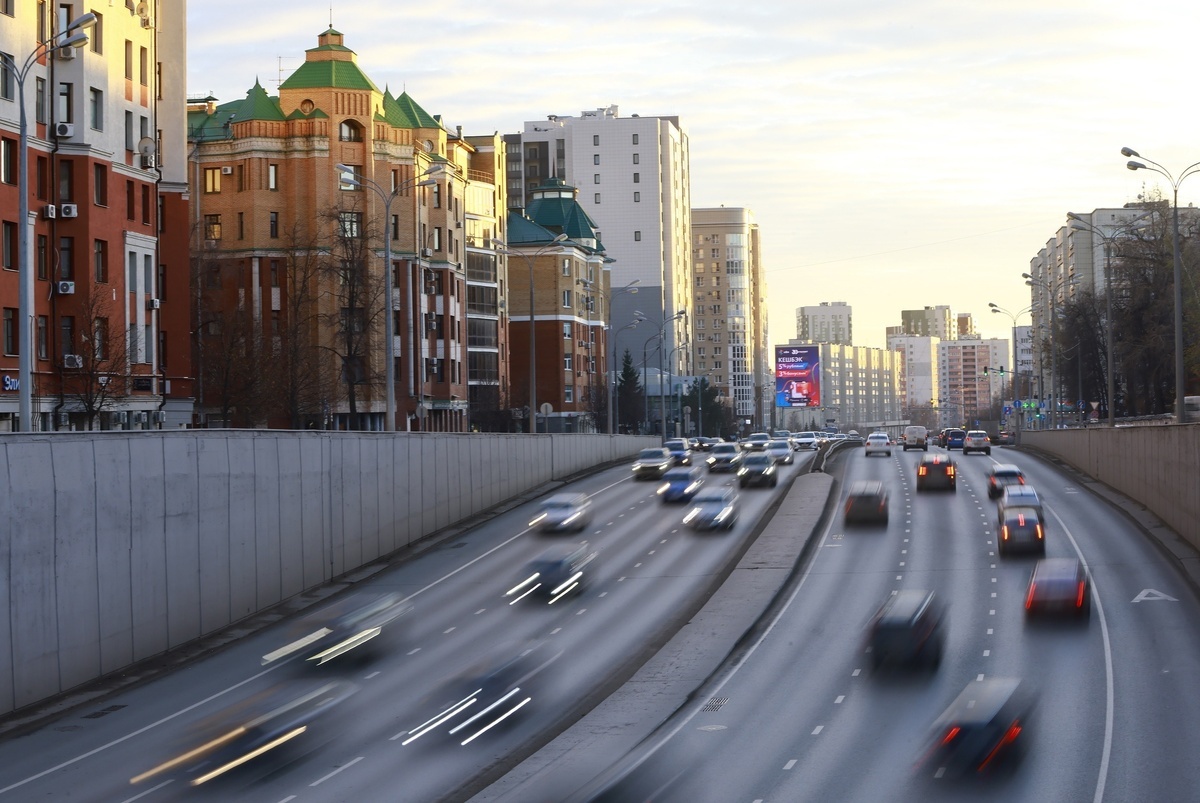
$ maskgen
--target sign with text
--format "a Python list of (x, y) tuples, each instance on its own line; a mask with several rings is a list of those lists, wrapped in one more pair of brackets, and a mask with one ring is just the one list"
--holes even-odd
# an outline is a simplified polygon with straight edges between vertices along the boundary
[(809, 408), (821, 406), (820, 378), (820, 346), (779, 346), (775, 347), (776, 407), (785, 408)]

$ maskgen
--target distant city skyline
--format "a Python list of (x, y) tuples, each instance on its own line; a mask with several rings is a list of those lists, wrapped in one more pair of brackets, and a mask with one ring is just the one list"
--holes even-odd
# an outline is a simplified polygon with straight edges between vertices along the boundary
[[(189, 3), (189, 92), (236, 100), (258, 80), (272, 93), (331, 20), (376, 84), (407, 91), (429, 111), (468, 134), (520, 132), (523, 121), (617, 104), (623, 114), (677, 115), (690, 138), (693, 206), (747, 207), (760, 223), (769, 297), (770, 346), (795, 338), (795, 309), (828, 301), (845, 301), (855, 309), (854, 344), (881, 348), (902, 310), (942, 304), (973, 316), (983, 337), (1011, 338), (1011, 319), (989, 312), (988, 301), (1018, 312), (1031, 303), (1020, 273), (1071, 213), (1121, 206), (1164, 184), (1156, 175), (1126, 171), (1119, 149), (1129, 145), (1177, 173), (1200, 157), (1192, 136), (1200, 111), (1178, 100), (1191, 94), (1188, 55), (1200, 10), (1162, 2), (1131, 7), (1106, 0), (1082, 8), (1062, 1), (950, 6), (937, 2), (763, 3), (729, 16), (727, 6), (706, 0), (686, 6), (643, 4), (604, 8), (504, 2), (487, 5), (404, 6), (371, 0), (331, 8), (327, 0)], [(1200, 179), (1181, 188), (1181, 206), (1200, 198)]]

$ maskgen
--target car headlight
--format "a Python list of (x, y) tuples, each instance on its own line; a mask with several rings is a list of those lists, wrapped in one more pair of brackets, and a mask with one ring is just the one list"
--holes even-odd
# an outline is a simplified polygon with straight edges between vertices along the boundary
[(709, 457), (706, 461), (708, 465), (712, 465), (716, 463), (716, 458), (714, 457)]
[(747, 473), (747, 469), (744, 467), (740, 467), (737, 473), (739, 476), (743, 475)]

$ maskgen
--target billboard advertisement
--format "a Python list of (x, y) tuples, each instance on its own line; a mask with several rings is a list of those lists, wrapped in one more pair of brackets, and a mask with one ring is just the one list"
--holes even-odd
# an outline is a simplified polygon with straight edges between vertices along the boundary
[(812, 408), (821, 406), (820, 357), (820, 348), (817, 344), (804, 346), (779, 346), (775, 347), (776, 407), (785, 408)]

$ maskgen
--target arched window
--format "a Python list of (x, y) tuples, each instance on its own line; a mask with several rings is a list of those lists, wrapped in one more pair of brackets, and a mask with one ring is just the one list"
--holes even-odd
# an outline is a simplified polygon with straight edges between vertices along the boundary
[(341, 141), (354, 142), (359, 142), (363, 141), (363, 129), (358, 123), (352, 120), (343, 120), (340, 125), (339, 130), (339, 138)]

